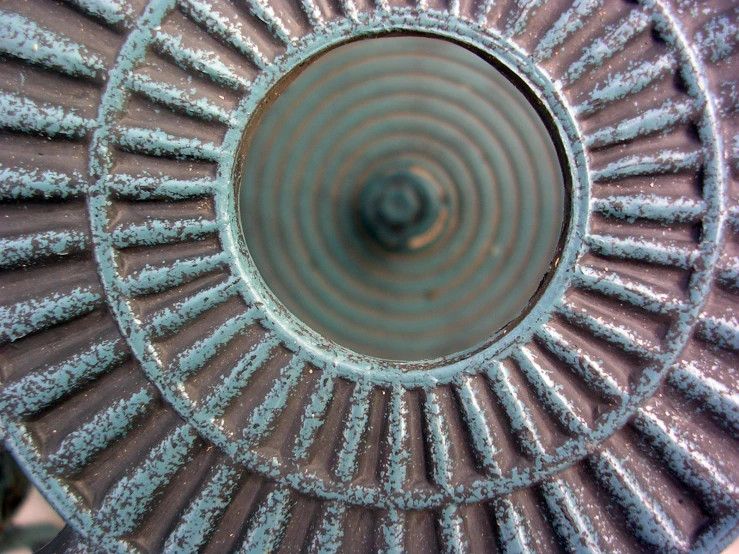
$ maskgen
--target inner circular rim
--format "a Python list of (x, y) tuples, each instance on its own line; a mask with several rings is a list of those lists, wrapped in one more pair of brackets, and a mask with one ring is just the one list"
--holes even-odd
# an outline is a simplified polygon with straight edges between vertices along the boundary
[[(545, 102), (541, 100), (523, 78), (494, 55), (474, 46), (447, 36), (417, 31), (393, 31), (375, 33), (343, 40), (331, 45), (300, 63), (272, 85), (254, 110), (244, 128), (241, 141), (237, 151), (236, 168), (233, 179), (235, 194), (235, 204), (238, 235), (242, 240), (246, 254), (252, 261), (264, 293), (281, 309), (282, 315), (286, 315), (301, 326), (312, 332), (313, 337), (318, 337), (343, 350), (350, 356), (398, 365), (404, 369), (414, 369), (421, 364), (425, 367), (443, 365), (469, 357), (487, 348), (504, 336), (529, 314), (551, 282), (571, 230), (572, 223), (571, 218), (573, 197), (573, 170), (563, 139), (557, 131), (558, 127)], [(547, 131), (557, 156), (564, 190), (562, 222), (557, 243), (547, 270), (540, 281), (536, 290), (520, 313), (484, 340), (470, 347), (434, 358), (407, 359), (383, 358), (355, 351), (318, 332), (304, 320), (293, 313), (280, 299), (266, 282), (248, 250), (248, 240), (243, 229), (240, 202), (240, 191), (244, 165), (248, 148), (263, 117), (287, 88), (314, 63), (330, 52), (345, 45), (362, 41), (394, 37), (419, 37), (446, 41), (470, 52), (490, 65), (504, 76), (528, 102), (535, 111)]]

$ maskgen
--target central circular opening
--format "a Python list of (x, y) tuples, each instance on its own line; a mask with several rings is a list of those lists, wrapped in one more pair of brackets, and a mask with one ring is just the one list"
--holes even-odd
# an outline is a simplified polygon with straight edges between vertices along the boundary
[(526, 91), (485, 59), (455, 43), (426, 36), (372, 38), (340, 46), (322, 55), (278, 85), (276, 99), (259, 111), (246, 133), (239, 192), (240, 220), (248, 249), (267, 286), (288, 310), (318, 333), (353, 351), (375, 357), (408, 361), (435, 358), (462, 352), (486, 342), (525, 314), (549, 276), (562, 238), (567, 193), (555, 142)]

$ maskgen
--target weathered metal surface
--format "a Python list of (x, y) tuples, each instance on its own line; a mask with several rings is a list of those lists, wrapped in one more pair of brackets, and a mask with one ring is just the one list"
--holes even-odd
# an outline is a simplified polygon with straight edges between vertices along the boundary
[[(356, 42), (336, 48), (303, 70), (254, 124), (243, 161), (240, 193), (240, 215), (247, 246), (266, 284), (293, 314), (315, 331), (356, 352), (387, 359), (420, 360), (458, 353), (484, 342), (522, 314), (551, 269), (563, 230), (565, 187), (554, 143), (531, 103), (508, 78), (476, 54), (447, 41), (418, 37), (390, 37)], [(379, 204), (387, 190), (396, 194), (395, 202), (403, 200), (401, 183), (420, 213), (405, 227), (387, 222)]]
[[(736, 177), (739, 172), (736, 65), (737, 9), (729, 3), (585, 1), (565, 2), (314, 2), (283, 0), (242, 2), (73, 0), (65, 3), (11, 0), (0, 6), (0, 218), (0, 409), (7, 446), (79, 536), (61, 541), (68, 550), (117, 552), (332, 551), (717, 551), (737, 534), (739, 405), (735, 372), (739, 347)], [(237, 218), (235, 186), (241, 143), (251, 117), (283, 76), (329, 47), (372, 34), (406, 31), (447, 38), (484, 53), (518, 76), (553, 123), (571, 192), (565, 242), (547, 287), (520, 321), (477, 351), (430, 361), (390, 362), (349, 352), (307, 328), (270, 295), (244, 245)]]

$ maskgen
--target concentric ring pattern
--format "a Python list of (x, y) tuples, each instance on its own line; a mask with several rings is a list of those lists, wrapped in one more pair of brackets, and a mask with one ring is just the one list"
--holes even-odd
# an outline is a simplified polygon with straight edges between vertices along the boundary
[[(240, 197), (241, 219), (248, 249), (266, 283), (288, 308), (317, 332), (353, 350), (383, 358), (414, 360), (439, 357), (475, 346), (503, 328), (526, 308), (552, 265), (563, 223), (565, 188), (554, 144), (534, 107), (505, 76), (472, 52), (446, 41), (415, 37), (396, 37), (362, 41), (339, 47), (319, 59), (298, 76), (255, 124), (244, 159)], [(375, 178), (404, 171), (415, 172), (437, 192), (441, 207), (428, 231), (404, 252), (389, 250), (369, 237), (358, 217), (364, 189)]]
[[(737, 535), (739, 406), (735, 371), (739, 357), (739, 324), (735, 315), (739, 274), (737, 9), (719, 4), (675, 1), (401, 0), (158, 0), (124, 3), (113, 0), (7, 0), (0, 8), (0, 408), (6, 444), (70, 525), (54, 551), (85, 552), (372, 551), (529, 552), (715, 552)], [(392, 362), (355, 353), (324, 338), (294, 316), (267, 289), (241, 237), (235, 192), (242, 139), (252, 118), (284, 77), (325, 50), (371, 35), (406, 32), (446, 38), (483, 53), (521, 82), (554, 128), (573, 207), (557, 265), (542, 293), (520, 321), (478, 350), (427, 362)]]

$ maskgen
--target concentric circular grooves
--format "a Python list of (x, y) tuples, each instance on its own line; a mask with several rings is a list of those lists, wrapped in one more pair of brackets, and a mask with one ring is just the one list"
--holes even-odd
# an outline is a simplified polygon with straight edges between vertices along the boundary
[[(286, 334), (286, 344), (293, 344), (305, 354), (310, 362), (318, 367), (327, 368), (334, 366), (338, 375), (360, 380), (369, 378), (376, 382), (414, 387), (430, 383), (448, 383), (457, 373), (492, 357), (500, 355), (517, 341), (528, 340), (530, 331), (526, 329), (544, 316), (543, 306), (551, 306), (558, 292), (544, 291), (534, 306), (517, 325), (517, 335), (508, 335), (508, 329), (504, 329), (489, 341), (485, 355), (481, 353), (485, 346), (453, 356), (421, 362), (389, 362), (358, 355), (335, 344), (329, 343), (291, 316), (269, 290), (250, 258), (240, 236), (231, 236), (237, 226), (225, 231), (222, 237), (227, 250), (238, 252), (236, 258), (240, 263), (233, 269), (250, 284), (246, 293), (247, 302), (254, 299), (263, 304), (266, 313), (272, 314), (263, 324)], [(527, 83), (521, 90), (543, 90), (543, 96), (536, 104), (543, 106), (545, 102), (552, 102), (555, 115), (544, 117), (544, 121), (554, 121), (560, 137), (568, 137), (569, 141), (559, 159), (569, 165), (571, 160), (577, 160), (563, 173), (566, 183), (571, 180), (580, 183), (568, 205), (578, 206), (567, 220), (570, 226), (563, 236), (584, 235), (587, 222), (574, 213), (579, 210), (585, 212), (588, 204), (587, 187), (582, 184), (587, 182), (586, 161), (580, 147), (576, 127), (558, 94), (546, 78), (519, 53), (512, 50), (504, 58), (496, 59), (498, 69)], [(476, 51), (483, 51), (487, 48), (496, 49), (496, 36), (486, 33), (483, 43), (477, 44), (476, 31), (466, 30), (468, 23), (460, 21), (460, 27), (468, 32), (444, 31), (443, 21), (435, 21), (438, 27), (431, 24), (436, 18), (432, 11), (428, 16), (428, 28), (421, 31), (418, 24), (400, 15), (393, 22), (397, 32), (426, 33), (430, 36), (452, 40)], [(568, 280), (565, 267), (574, 261), (576, 254), (572, 245), (559, 256), (559, 263), (551, 278), (549, 288), (559, 290)], [(328, 48), (343, 44), (347, 39), (337, 38), (326, 46), (315, 48), (308, 44), (299, 49), (295, 61), (286, 62), (286, 75), (306, 60)], [(334, 33), (351, 32), (353, 36), (370, 35), (375, 24), (383, 20), (382, 15), (359, 27), (337, 24)], [(241, 119), (259, 109), (262, 95), (251, 95), (240, 109), (241, 113), (236, 119)], [(224, 195), (226, 202), (221, 208), (233, 214), (235, 200)], [(271, 75), (270, 84), (258, 85), (258, 90), (269, 90), (278, 83)], [(225, 181), (235, 171), (229, 168), (220, 172), (221, 179)], [(231, 128), (226, 141), (238, 140)], [(412, 369), (424, 369), (424, 377), (408, 370)], [(516, 69), (506, 68), (502, 63), (507, 63)], [(561, 120), (570, 122), (564, 125)]]
[[(704, 131), (704, 138), (708, 138), (712, 146), (716, 147), (720, 146), (720, 136), (717, 131), (715, 115), (713, 106), (709, 102), (708, 107), (709, 114), (704, 119), (703, 133)], [(709, 222), (708, 226), (716, 233), (720, 232), (718, 226), (719, 222), (718, 217)], [(709, 200), (714, 202), (714, 207), (716, 202), (722, 202), (721, 194), (719, 192)], [(705, 137), (705, 126), (707, 125), (712, 128), (713, 133), (712, 137)], [(705, 77), (701, 74), (700, 78), (702, 90), (706, 90)], [(718, 171), (721, 175), (714, 175), (714, 179), (725, 175), (725, 170), (722, 165)], [(707, 280), (699, 279), (703, 283), (697, 283), (702, 285), (705, 289), (708, 285)], [(716, 163), (721, 164), (720, 156), (714, 156), (713, 161)], [(687, 317), (683, 321), (683, 325), (687, 325), (689, 322)], [(725, 538), (731, 534), (729, 531), (729, 535), (724, 535), (720, 542), (724, 542)], [(708, 264), (708, 269), (712, 270), (713, 264)], [(673, 23), (672, 27), (674, 30), (675, 26)], [(714, 255), (711, 261), (716, 258)], [(725, 528), (722, 533), (726, 532)], [(707, 545), (704, 542), (704, 547)], [(696, 67), (694, 63), (693, 67)]]
[[(500, 225), (501, 211), (511, 212), (513, 204), (525, 203), (528, 210), (561, 209), (543, 205), (540, 200), (525, 201), (525, 193), (497, 183), (509, 179), (531, 184), (526, 191), (535, 195), (547, 191), (536, 188), (549, 185), (550, 176), (539, 165), (529, 168), (525, 159), (516, 158), (517, 150), (522, 149), (520, 156), (534, 155), (539, 139), (526, 142), (526, 133), (511, 116), (496, 116), (505, 100), (484, 98), (483, 85), (477, 86), (477, 80), (489, 83), (491, 96), (508, 98), (510, 85), (495, 74), (488, 74), (480, 61), (430, 41), (425, 52), (417, 42), (403, 43), (413, 50), (407, 54), (422, 60), (438, 60), (435, 67), (419, 68), (418, 78), (430, 83), (439, 81), (441, 88), (425, 98), (453, 111), (443, 116), (441, 111), (432, 110), (426, 115), (412, 111), (412, 102), (408, 104), (409, 94), (423, 94), (422, 87), (409, 89), (399, 64), (409, 64), (410, 58), (395, 56), (404, 48), (391, 38), (383, 38), (378, 42), (371, 42), (363, 49), (345, 50), (332, 59), (331, 64), (355, 64), (362, 53), (360, 70), (372, 73), (373, 92), (363, 91), (364, 79), (349, 78), (344, 69), (338, 68), (309, 85), (302, 81), (301, 93), (315, 99), (317, 105), (308, 116), (284, 113), (282, 117), (298, 122), (295, 127), (272, 121), (269, 138), (263, 126), (268, 123), (259, 123), (260, 151), (253, 154), (255, 163), (265, 159), (265, 152), (283, 152), (282, 157), (303, 155), (287, 175), (280, 163), (249, 170), (244, 178), (256, 182), (275, 182), (268, 193), (261, 187), (249, 187), (251, 202), (259, 202), (259, 207), (238, 216), (240, 221), (256, 221), (279, 203), (281, 213), (294, 213), (300, 216), (295, 225), (302, 230), (289, 237), (280, 225), (266, 223), (279, 219), (270, 215), (261, 224), (250, 223), (247, 238), (252, 234), (265, 270), (269, 269), (272, 283), (277, 283), (290, 306), (299, 304), (310, 313), (319, 314), (330, 312), (331, 316), (319, 319), (331, 326), (333, 335), (350, 336), (339, 329), (347, 327), (356, 328), (356, 339), (368, 343), (368, 335), (376, 336), (384, 351), (390, 349), (389, 340), (401, 359), (408, 359), (402, 352), (403, 347), (414, 353), (428, 350), (432, 346), (418, 347), (417, 339), (436, 342), (444, 335), (452, 334), (459, 340), (463, 334), (462, 329), (469, 329), (478, 339), (498, 329), (490, 322), (483, 333), (480, 315), (506, 296), (501, 290), (494, 296), (485, 290), (494, 282), (501, 288), (500, 274), (505, 266), (505, 284), (510, 289), (513, 281), (518, 280), (519, 269), (526, 259), (525, 254), (509, 261), (508, 255), (512, 240), (528, 240), (527, 247), (532, 248), (538, 236), (535, 229), (522, 239), (521, 221), (505, 217), (506, 225)], [(454, 156), (460, 171), (480, 170), (466, 181), (457, 173), (446, 194), (465, 197), (450, 204), (454, 208), (458, 202), (475, 205), (475, 214), (468, 213), (437, 243), (418, 254), (410, 253), (395, 256), (400, 266), (368, 262), (370, 255), (364, 253), (365, 244), (357, 241), (348, 230), (353, 228), (352, 213), (347, 208), (356, 189), (338, 184), (350, 182), (357, 188), (374, 170), (369, 161), (397, 157), (398, 148), (411, 149), (411, 140), (419, 147), (402, 158), (411, 163), (424, 164), (421, 144), (435, 143), (441, 145), (442, 138), (432, 139), (438, 133), (449, 135), (446, 150), (442, 145), (431, 157), (438, 160), (443, 155)], [(384, 290), (394, 287), (405, 290), (414, 297), (422, 286), (430, 290), (458, 289), (441, 304), (428, 305), (420, 301), (389, 317), (387, 310), (395, 310), (390, 306), (405, 301), (396, 293), (383, 294)], [(470, 79), (469, 88), (460, 89), (458, 98), (452, 83), (455, 77), (442, 74), (438, 64), (460, 65), (459, 79)], [(493, 264), (480, 254), (490, 248), (495, 234), (506, 233), (506, 244), (494, 243), (502, 251), (497, 258), (506, 261)], [(514, 320), (523, 318), (517, 314), (524, 305), (524, 296), (518, 291), (517, 303), (507, 307)], [(459, 314), (451, 330), (439, 325), (438, 320), (450, 312)], [(314, 221), (297, 207), (313, 201), (313, 213), (318, 214)], [(386, 127), (390, 117), (403, 121), (403, 127), (391, 130)], [(312, 156), (296, 144), (298, 140), (315, 145)], [(315, 151), (323, 147), (332, 149), (324, 155), (318, 169)], [(549, 266), (560, 255), (559, 251), (541, 261), (542, 268)], [(265, 235), (274, 237), (285, 247), (267, 246)], [(344, 110), (361, 111), (361, 120), (349, 119)], [(344, 305), (352, 305), (364, 315), (345, 314)], [(529, 118), (526, 124), (536, 128), (536, 123), (528, 112), (522, 110), (521, 117)], [(392, 59), (394, 70), (386, 69), (379, 64), (386, 58)], [(260, 109), (251, 122), (261, 121), (268, 106)], [(317, 258), (317, 274), (307, 266), (309, 259)], [(545, 288), (546, 274), (542, 269), (539, 286), (539, 292)], [(539, 217), (532, 217), (525, 226), (537, 227)], [(324, 88), (333, 82), (333, 96), (327, 97)], [(451, 163), (444, 163), (443, 175), (450, 176)], [(252, 141), (248, 129), (241, 151)], [(282, 79), (292, 84), (297, 75), (290, 74)], [(396, 133), (403, 146), (392, 147)], [(485, 344), (466, 349), (464, 353), (484, 348)], [(328, 178), (334, 183), (331, 193), (325, 183)], [(372, 280), (364, 277), (368, 271), (377, 275)], [(483, 283), (480, 267), (487, 263)], [(556, 233), (560, 243), (560, 251), (564, 239), (561, 233)], [(333, 198), (331, 205), (316, 199)], [(306, 176), (305, 164), (315, 170)], [(498, 316), (499, 327), (509, 323)], [(481, 226), (480, 219), (496, 221)], [(305, 181), (315, 175), (308, 185), (296, 185)], [(521, 97), (510, 100), (519, 107)], [(241, 183), (241, 170), (237, 170), (237, 183)], [(388, 303), (388, 308), (381, 308), (375, 303)], [(556, 198), (560, 191), (557, 186), (552, 195)], [(462, 318), (461, 307), (465, 307), (466, 318)], [(278, 257), (275, 248), (286, 253)], [(390, 339), (401, 335), (408, 340)], [(342, 136), (339, 143), (330, 137)], [(405, 328), (410, 324), (414, 325), (413, 332)], [(291, 110), (298, 109), (294, 99)], [(467, 148), (477, 149), (467, 155)], [(466, 121), (461, 127), (456, 120)], [(283, 91), (280, 82), (275, 88)], [(470, 114), (467, 109), (480, 110)], [(357, 166), (358, 157), (364, 165)], [(283, 101), (281, 110), (288, 109)], [(551, 236), (541, 236), (542, 242)], [(353, 121), (350, 129), (346, 121)], [(533, 275), (522, 275), (530, 280)]]
[[(238, 262), (232, 270), (242, 276), (246, 303), (256, 302), (266, 317), (261, 324), (283, 336), (286, 347), (300, 352), (301, 359), (314, 366), (332, 371), (332, 375), (362, 382), (369, 380), (387, 387), (433, 387), (452, 382), (459, 376), (475, 373), (522, 342), (530, 340), (531, 327), (543, 318), (556, 304), (562, 288), (569, 285), (569, 268), (573, 266), (582, 245), (573, 240), (564, 252), (549, 287), (513, 333), (502, 338), (485, 350), (439, 367), (429, 368), (427, 364), (391, 364), (361, 357), (324, 342), (322, 338), (292, 319), (280, 305), (268, 296), (268, 291), (246, 254), (239, 236), (234, 236), (237, 228), (229, 222), (220, 227), (222, 244)], [(542, 74), (521, 53), (495, 45), (496, 37), (486, 34), (483, 43), (475, 32), (442, 31), (445, 22), (436, 20), (437, 27), (429, 26), (429, 33), (458, 41), (470, 42), (478, 48), (504, 52), (499, 61), (514, 66), (523, 80), (532, 79), (527, 86), (540, 91), (546, 101), (552, 103), (560, 135), (571, 139), (565, 143), (569, 160), (577, 160), (572, 168), (576, 185), (573, 200), (574, 209), (570, 221), (570, 237), (586, 235), (587, 220), (579, 215), (589, 203), (587, 166), (581, 148), (582, 141), (560, 95)], [(197, 410), (183, 394), (178, 383), (169, 383), (156, 362), (145, 355), (142, 359), (144, 369), (157, 384), (170, 404), (203, 435), (241, 462), (256, 470), (267, 471), (267, 461), (242, 450), (229, 440), (223, 430), (212, 425), (210, 416)], [(633, 395), (627, 404), (612, 412), (589, 435), (589, 444), (603, 441), (628, 420), (635, 408), (655, 390), (662, 374), (654, 373), (639, 395)], [(465, 487), (451, 495), (430, 496), (423, 502), (414, 501), (411, 505), (429, 507), (450, 499), (460, 502), (499, 490), (510, 491), (520, 485), (520, 479), (503, 480), (495, 478), (482, 487), (482, 480), (472, 488)], [(316, 488), (317, 484), (312, 478), (306, 483), (301, 472), (282, 476), (303, 491), (332, 496), (339, 495), (360, 504), (365, 497), (375, 499), (375, 495), (351, 486)], [(217, 196), (217, 214), (235, 214), (234, 192), (228, 184), (232, 182), (233, 168), (229, 164), (237, 158), (224, 155), (219, 170), (219, 179), (223, 188)], [(585, 456), (588, 450), (585, 444), (573, 442), (568, 448), (558, 449), (557, 454), (547, 458), (547, 470), (529, 475), (527, 481), (532, 482), (571, 464), (573, 459)], [(244, 122), (259, 104), (262, 97), (257, 91), (266, 94), (278, 80), (278, 75), (261, 74), (253, 86), (253, 92), (240, 107), (233, 120)], [(281, 69), (290, 71), (305, 59), (326, 48), (326, 43), (313, 43), (309, 34), (306, 44), (297, 43), (294, 58), (287, 53)], [(419, 30), (417, 22), (406, 23), (404, 15), (391, 18), (394, 28)], [(232, 126), (223, 144), (237, 145), (243, 133)], [(343, 32), (362, 33), (366, 29), (341, 23), (336, 26), (336, 36)], [(128, 333), (133, 347), (142, 337), (133, 325)], [(365, 24), (368, 31), (387, 19), (381, 15)], [(103, 234), (99, 239), (98, 252), (109, 239)], [(407, 506), (400, 496), (392, 501), (401, 507)], [(407, 372), (413, 366), (427, 369), (423, 372)], [(668, 360), (664, 354), (657, 357), (662, 367)], [(685, 341), (686, 334), (677, 332), (674, 338)], [(457, 22), (460, 28), (469, 30), (468, 23)], [(340, 44), (343, 40), (336, 37), (330, 44)], [(697, 305), (690, 312), (696, 313)]]

